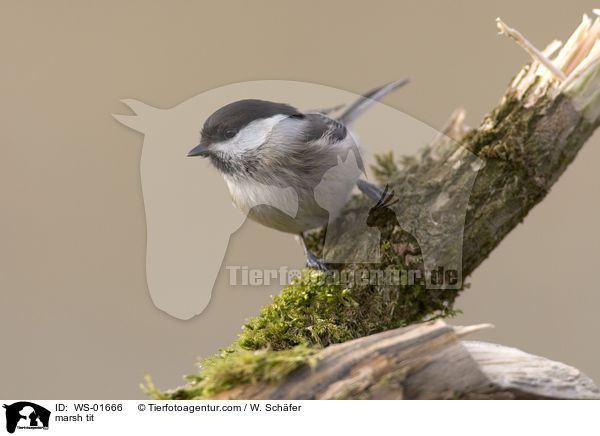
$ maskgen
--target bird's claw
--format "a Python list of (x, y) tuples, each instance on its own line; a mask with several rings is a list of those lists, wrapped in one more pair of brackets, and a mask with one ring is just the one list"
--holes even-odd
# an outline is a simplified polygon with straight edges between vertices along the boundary
[(326, 265), (327, 261), (324, 259), (319, 258), (315, 256), (312, 252), (308, 251), (306, 253), (306, 266), (310, 268), (322, 271), (328, 271), (328, 269)]

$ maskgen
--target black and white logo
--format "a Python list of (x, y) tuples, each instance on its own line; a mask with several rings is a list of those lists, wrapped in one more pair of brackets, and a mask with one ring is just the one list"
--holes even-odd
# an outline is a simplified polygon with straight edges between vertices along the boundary
[(10, 433), (14, 433), (16, 429), (48, 429), (51, 412), (45, 408), (34, 403), (25, 401), (21, 401), (8, 405), (2, 405), (6, 410), (6, 430)]

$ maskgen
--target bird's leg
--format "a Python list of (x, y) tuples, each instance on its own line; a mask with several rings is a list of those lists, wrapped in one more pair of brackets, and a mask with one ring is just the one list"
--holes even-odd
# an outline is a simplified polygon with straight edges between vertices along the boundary
[(306, 262), (306, 266), (318, 270), (327, 271), (328, 269), (326, 266), (326, 259), (321, 259), (314, 255), (308, 248), (305, 241), (303, 233), (299, 233), (299, 236), (302, 243), (304, 249)]
[(381, 199), (383, 194), (384, 194), (384, 190), (377, 186), (371, 183), (361, 179), (359, 179), (357, 183), (358, 188), (366, 195), (373, 200), (378, 201)]

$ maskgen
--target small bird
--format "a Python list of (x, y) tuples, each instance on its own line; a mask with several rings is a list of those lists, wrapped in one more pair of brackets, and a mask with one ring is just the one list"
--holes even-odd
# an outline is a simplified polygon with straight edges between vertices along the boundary
[[(298, 234), (303, 244), (307, 266), (326, 270), (325, 262), (309, 251), (304, 240), (304, 232), (325, 225), (347, 202), (355, 185), (369, 197), (379, 201), (383, 191), (379, 187), (359, 178), (364, 171), (360, 145), (350, 129), (353, 122), (379, 99), (408, 82), (403, 79), (375, 89), (365, 94), (352, 104), (337, 119), (327, 116), (338, 108), (317, 111), (303, 112), (287, 104), (254, 99), (240, 100), (221, 107), (206, 119), (201, 132), (200, 143), (186, 155), (207, 157), (224, 178), (235, 206), (252, 219), (266, 226), (285, 232)], [(354, 159), (355, 165), (345, 165), (349, 159)]]

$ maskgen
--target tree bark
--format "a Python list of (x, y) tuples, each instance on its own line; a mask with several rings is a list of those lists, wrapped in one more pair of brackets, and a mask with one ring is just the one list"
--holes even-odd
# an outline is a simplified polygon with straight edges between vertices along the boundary
[[(588, 120), (575, 106), (571, 98), (560, 91), (554, 83), (540, 88), (536, 81), (521, 93), (518, 80), (510, 86), (499, 105), (483, 121), (479, 128), (470, 130), (462, 125), (463, 111), (457, 111), (441, 135), (386, 181), (399, 201), (395, 209), (404, 230), (416, 237), (424, 254), (429, 253), (428, 263), (430, 268), (440, 265), (460, 265), (462, 277), (468, 277), (513, 228), (522, 222), (531, 209), (543, 199), (571, 162), (598, 125), (598, 120)], [(349, 205), (329, 232), (324, 257), (332, 259), (370, 245), (371, 234), (358, 235), (354, 230), (357, 226), (356, 221), (366, 214), (360, 207), (367, 209), (374, 203), (365, 197)], [(462, 257), (460, 250), (460, 235), (462, 235)], [(525, 73), (534, 66), (530, 65), (524, 68)]]

